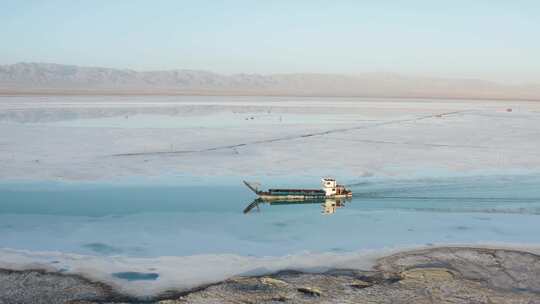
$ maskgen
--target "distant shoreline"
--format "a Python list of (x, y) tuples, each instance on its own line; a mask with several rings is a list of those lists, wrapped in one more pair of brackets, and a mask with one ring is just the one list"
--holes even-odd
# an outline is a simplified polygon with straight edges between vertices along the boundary
[(540, 97), (535, 97), (531, 98), (525, 97), (497, 96), (464, 96), (458, 95), (454, 96), (420, 95), (412, 95), (408, 96), (398, 95), (379, 95), (333, 94), (310, 94), (270, 92), (246, 92), (224, 91), (192, 91), (142, 90), (138, 91), (134, 90), (98, 90), (44, 89), (25, 89), (21, 90), (13, 89), (0, 89), (0, 97), (40, 96), (183, 96), (236, 97), (280, 97), (303, 98), (348, 98), (353, 99), (357, 98), (390, 99), (394, 99), (411, 100), (415, 99), (448, 101), (448, 100), (471, 101), (517, 101), (540, 102)]
[(178, 96), (183, 95), (228, 96), (272, 96), (305, 97), (353, 97), (376, 98), (413, 98), (491, 100), (540, 100), (540, 84), (535, 82), (498, 82), (473, 78), (454, 78), (415, 76), (391, 73), (369, 72), (349, 74), (315, 73), (254, 74), (250, 73), (223, 74), (202, 70), (187, 70), (177, 69), (146, 71), (112, 68), (79, 66), (50, 63), (23, 63), (0, 65), (0, 95), (150, 95)]

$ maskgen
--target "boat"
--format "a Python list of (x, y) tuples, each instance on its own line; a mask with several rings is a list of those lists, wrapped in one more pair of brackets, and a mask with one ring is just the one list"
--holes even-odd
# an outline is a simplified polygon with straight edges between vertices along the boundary
[(266, 201), (279, 200), (281, 201), (286, 200), (307, 200), (314, 199), (337, 198), (348, 198), (352, 197), (352, 191), (343, 186), (338, 184), (334, 178), (327, 177), (321, 179), (321, 189), (269, 189), (265, 191), (259, 189), (260, 185), (257, 183), (251, 183), (244, 180), (244, 184), (256, 194), (261, 199)]

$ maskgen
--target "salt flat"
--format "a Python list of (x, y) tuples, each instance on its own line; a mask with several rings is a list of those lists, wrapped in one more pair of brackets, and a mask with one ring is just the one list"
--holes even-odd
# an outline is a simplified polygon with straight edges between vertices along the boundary
[(134, 176), (159, 176), (168, 174), (238, 176), (291, 175), (396, 176), (418, 175), (432, 170), (461, 173), (513, 170), (537, 170), (540, 166), (538, 151), (540, 147), (540, 103), (520, 101), (443, 100), (271, 97), (200, 97), (179, 96), (110, 97), (106, 96), (84, 97), (63, 96), (33, 97), (0, 97), (0, 180), (34, 179), (41, 180), (101, 180)]
[[(316, 271), (332, 268), (369, 269), (376, 257), (403, 249), (437, 245), (464, 244), (537, 248), (540, 240), (534, 228), (540, 211), (540, 156), (540, 103), (520, 101), (442, 100), (331, 98), (159, 96), (129, 97), (91, 96), (0, 97), (0, 267), (12, 269), (38, 268), (84, 276), (107, 283), (124, 292), (147, 297), (170, 289), (183, 290), (239, 275), (262, 274), (285, 269)], [(252, 193), (240, 184), (242, 179), (257, 179), (269, 186), (316, 186), (323, 175), (332, 175), (352, 189), (355, 196), (332, 214), (325, 213), (325, 204), (281, 205), (262, 204), (246, 215), (242, 212), (254, 198)], [(125, 280), (124, 273), (158, 276), (151, 280)]]

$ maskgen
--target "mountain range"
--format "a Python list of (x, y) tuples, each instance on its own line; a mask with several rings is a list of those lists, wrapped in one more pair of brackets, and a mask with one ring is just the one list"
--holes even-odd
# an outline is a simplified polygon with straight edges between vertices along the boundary
[(426, 98), (504, 99), (521, 99), (540, 100), (540, 84), (512, 85), (474, 79), (463, 79), (414, 77), (383, 73), (366, 73), (353, 75), (308, 73), (302, 74), (273, 74), (269, 75), (249, 74), (238, 74), (226, 75), (205, 71), (191, 70), (138, 71), (127, 69), (119, 69), (95, 67), (86, 67), (48, 63), (18, 63), (9, 65), (0, 65), (0, 94), (174, 94), (245, 95), (335, 96)]

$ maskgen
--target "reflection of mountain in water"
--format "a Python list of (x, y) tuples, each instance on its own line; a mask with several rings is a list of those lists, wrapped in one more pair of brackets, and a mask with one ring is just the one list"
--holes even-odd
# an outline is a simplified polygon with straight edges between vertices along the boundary
[(351, 201), (351, 199), (343, 199), (331, 198), (321, 199), (299, 200), (286, 200), (266, 201), (262, 199), (257, 198), (246, 207), (243, 212), (245, 214), (252, 212), (254, 208), (258, 213), (260, 210), (260, 205), (266, 204), (271, 206), (274, 205), (288, 205), (311, 204), (320, 204), (322, 208), (321, 214), (326, 215), (335, 213), (337, 209), (345, 206), (345, 202)]

